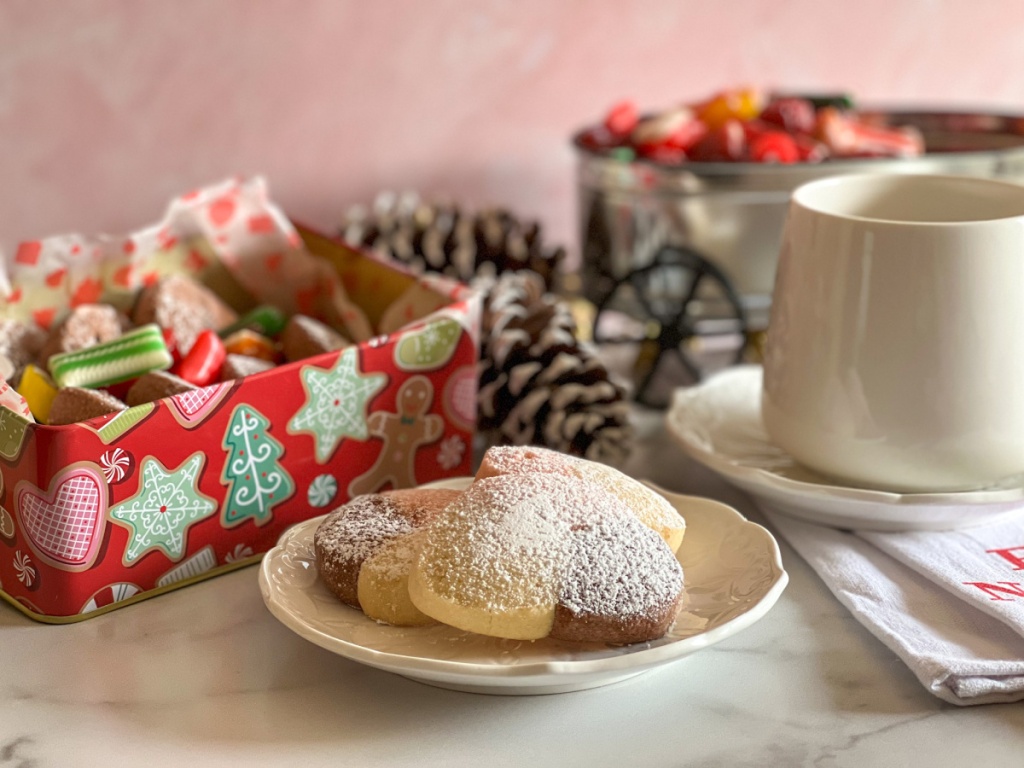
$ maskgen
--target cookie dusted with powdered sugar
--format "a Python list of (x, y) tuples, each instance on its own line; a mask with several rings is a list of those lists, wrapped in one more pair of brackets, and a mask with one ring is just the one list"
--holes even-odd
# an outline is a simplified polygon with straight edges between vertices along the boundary
[(328, 515), (314, 533), (314, 546), (320, 575), (330, 590), (346, 604), (362, 609), (366, 615), (379, 622), (401, 626), (410, 626), (434, 623), (432, 619), (418, 611), (409, 600), (407, 584), (409, 571), (417, 554), (417, 532), (454, 500), (461, 496), (461, 492), (441, 489), (409, 489), (359, 496)]
[(674, 554), (658, 533), (643, 524), (626, 502), (599, 485), (567, 473), (506, 474), (477, 480), (460, 497), (437, 516), (423, 532), (419, 552), (407, 583), (412, 603), (425, 614), (459, 629), (509, 639), (534, 640), (546, 637), (570, 641), (627, 644), (663, 637), (675, 619), (683, 596), (683, 572)]
[(685, 531), (685, 521), (670, 503), (655, 491), (620, 471), (608, 466), (544, 448), (528, 446), (497, 446), (489, 449), (485, 454), (477, 474), (478, 479), (502, 475), (553, 474), (579, 478), (598, 485), (624, 502), (642, 522), (660, 535), (674, 553), (679, 550)]

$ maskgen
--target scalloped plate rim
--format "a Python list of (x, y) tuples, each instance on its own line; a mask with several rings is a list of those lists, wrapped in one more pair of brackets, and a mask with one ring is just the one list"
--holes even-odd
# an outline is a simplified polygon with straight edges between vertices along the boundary
[[(537, 693), (573, 690), (594, 687), (593, 676), (606, 677), (609, 684), (680, 659), (724, 640), (756, 623), (775, 605), (788, 583), (788, 574), (784, 569), (778, 543), (767, 529), (746, 519), (740, 512), (725, 504), (709, 499), (672, 493), (644, 481), (675, 504), (697, 502), (712, 510), (726, 526), (746, 527), (761, 540), (772, 569), (772, 579), (765, 593), (745, 610), (717, 627), (651, 648), (623, 647), (619, 652), (594, 659), (536, 660), (518, 664), (491, 664), (405, 655), (381, 650), (324, 632), (308, 624), (302, 615), (275, 599), (268, 574), (277, 555), (289, 541), (312, 533), (324, 515), (298, 524), (284, 533), (275, 547), (268, 551), (261, 564), (259, 578), (261, 593), (269, 611), (278, 620), (301, 637), (327, 650), (359, 663), (428, 683), (447, 683), (500, 692), (504, 687), (527, 686)], [(473, 478), (456, 478), (426, 484), (420, 487), (465, 487)], [(338, 602), (338, 610), (355, 610)], [(578, 687), (571, 684), (574, 677), (581, 683)]]

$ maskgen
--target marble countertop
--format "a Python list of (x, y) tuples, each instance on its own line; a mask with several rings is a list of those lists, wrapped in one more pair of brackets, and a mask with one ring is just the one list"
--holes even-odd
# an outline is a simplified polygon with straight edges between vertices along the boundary
[[(375, 766), (683, 766), (839, 766), (1018, 764), (1024, 751), (1024, 707), (1009, 705), (962, 708), (944, 704), (925, 691), (906, 667), (854, 620), (783, 541), (783, 558), (792, 581), (776, 607), (755, 626), (709, 649), (616, 685), (568, 694), (534, 697), (484, 696), (437, 689), (347, 661), (302, 640), (278, 623), (262, 605), (254, 566), (75, 625), (50, 627), (32, 622), (6, 606), (0, 608), (0, 764), (22, 768), (50, 766)], [(749, 499), (685, 458), (664, 433), (659, 413), (638, 414), (641, 441), (626, 470), (677, 491), (716, 498), (759, 520)]]

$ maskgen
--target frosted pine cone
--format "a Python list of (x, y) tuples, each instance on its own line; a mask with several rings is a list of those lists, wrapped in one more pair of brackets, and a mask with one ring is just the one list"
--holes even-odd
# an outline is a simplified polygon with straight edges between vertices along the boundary
[(510, 271), (531, 270), (542, 276), (546, 290), (555, 290), (560, 267), (565, 255), (564, 248), (545, 248), (539, 223), (519, 220), (506, 210), (495, 207), (468, 214), (452, 203), (426, 203), (411, 191), (400, 195), (387, 192), (379, 194), (370, 210), (357, 207), (350, 210), (341, 224), (341, 235), (350, 242), (386, 254), (419, 272), (428, 271), (440, 272), (467, 283), (479, 276), (494, 276)]
[(529, 273), (509, 273), (491, 282), (485, 304), (483, 327), (484, 335), (479, 398), (479, 422), (481, 430), (491, 433), (499, 443), (541, 445), (595, 460), (614, 464), (625, 458), (632, 435), (624, 388), (611, 380), (606, 369), (589, 347), (576, 340), (575, 327), (567, 303), (543, 292), (542, 279)]

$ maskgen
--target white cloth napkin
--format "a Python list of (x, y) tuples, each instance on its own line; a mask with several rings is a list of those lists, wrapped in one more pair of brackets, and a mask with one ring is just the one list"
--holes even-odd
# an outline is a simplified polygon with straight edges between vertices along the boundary
[(784, 515), (763, 503), (759, 504), (775, 528), (812, 567), (841, 602), (871, 632), (902, 659), (929, 691), (949, 703), (964, 705), (1024, 701), (1024, 512), (994, 524), (957, 531), (901, 533), (848, 532), (813, 524)]

